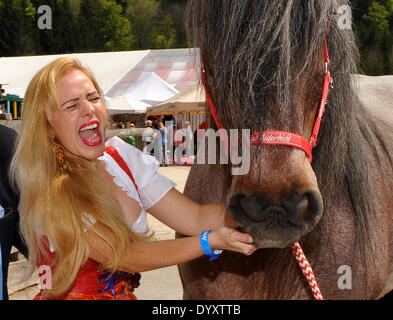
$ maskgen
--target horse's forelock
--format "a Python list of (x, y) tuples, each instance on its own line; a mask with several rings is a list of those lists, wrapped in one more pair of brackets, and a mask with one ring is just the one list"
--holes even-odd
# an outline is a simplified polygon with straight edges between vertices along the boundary
[(291, 103), (293, 84), (298, 78), (304, 81), (312, 78), (317, 69), (314, 63), (317, 51), (319, 53), (328, 30), (327, 19), (334, 19), (335, 1), (302, 1), (298, 0), (282, 1), (225, 0), (223, 1), (190, 1), (186, 16), (187, 31), (195, 46), (200, 47), (203, 56), (209, 90), (224, 123), (233, 128), (245, 127), (245, 125), (263, 127), (263, 116), (268, 104), (281, 105), (280, 112)]

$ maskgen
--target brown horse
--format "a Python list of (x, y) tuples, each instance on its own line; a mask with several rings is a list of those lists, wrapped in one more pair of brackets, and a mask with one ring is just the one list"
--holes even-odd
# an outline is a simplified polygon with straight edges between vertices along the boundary
[[(252, 131), (271, 130), (285, 130), (309, 139), (311, 135), (321, 97), (324, 77), (324, 40), (328, 44), (334, 88), (330, 93), (311, 165), (303, 151), (287, 146), (265, 145), (251, 146), (251, 163), (249, 173), (233, 177), (230, 164), (193, 165), (185, 189), (187, 196), (200, 203), (225, 202), (229, 213), (242, 229), (252, 234), (256, 245), (261, 248), (249, 257), (226, 251), (218, 259), (211, 262), (205, 257), (179, 266), (185, 299), (312, 299), (311, 291), (289, 247), (291, 243), (299, 241), (313, 269), (324, 299), (376, 299), (393, 289), (393, 203), (391, 195), (393, 190), (393, 77), (375, 78), (355, 76), (358, 54), (353, 32), (340, 28), (340, 5), (348, 5), (346, 0), (277, 0), (267, 1), (245, 0), (190, 0), (186, 12), (187, 32), (194, 45), (201, 49), (202, 65), (207, 88), (224, 128), (248, 129)], [(211, 128), (217, 128), (211, 119)]]

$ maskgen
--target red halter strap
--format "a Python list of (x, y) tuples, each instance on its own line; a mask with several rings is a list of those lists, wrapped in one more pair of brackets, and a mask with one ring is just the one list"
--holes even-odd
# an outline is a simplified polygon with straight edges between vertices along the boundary
[(284, 131), (256, 131), (251, 135), (250, 144), (253, 145), (262, 145), (260, 144), (269, 145), (284, 145), (289, 146), (303, 150), (306, 154), (311, 162), (312, 155), (311, 150), (311, 145), (306, 139), (299, 135), (292, 133)]
[[(282, 145), (291, 146), (302, 150), (305, 152), (311, 164), (312, 158), (312, 150), (316, 145), (322, 119), (322, 117), (325, 111), (329, 89), (332, 83), (332, 79), (330, 73), (330, 60), (328, 52), (328, 48), (326, 39), (324, 43), (325, 67), (325, 72), (322, 96), (317, 117), (314, 126), (310, 141), (299, 135), (290, 132), (282, 131), (257, 131), (252, 133), (250, 141), (251, 145), (259, 145), (263, 144), (268, 145)], [(207, 102), (212, 116), (219, 130), (224, 128), (223, 127), (214, 104), (207, 89), (206, 82), (204, 76), (204, 72), (202, 72), (201, 77), (202, 83), (205, 89)], [(226, 142), (226, 139), (220, 131), (221, 138)]]

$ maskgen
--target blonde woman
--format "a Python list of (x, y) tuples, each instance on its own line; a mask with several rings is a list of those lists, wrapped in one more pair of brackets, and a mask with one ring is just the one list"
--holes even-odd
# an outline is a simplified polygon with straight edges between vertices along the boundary
[[(215, 258), (218, 253), (211, 250), (226, 249), (250, 255), (255, 249), (251, 236), (236, 231), (234, 223), (228, 218), (223, 203), (200, 206), (175, 190), (173, 182), (157, 173), (158, 163), (154, 158), (143, 153), (116, 137), (104, 142), (107, 115), (100, 89), (92, 74), (75, 59), (60, 58), (41, 69), (30, 82), (25, 95), (22, 122), (17, 149), (11, 165), (11, 174), (20, 189), (21, 196), (20, 201), (21, 229), (29, 250), (29, 261), (31, 273), (38, 264), (51, 276), (50, 286), (38, 294), (34, 299), (136, 299), (132, 292), (137, 285), (139, 272), (182, 263), (201, 256), (205, 253)], [(172, 228), (190, 237), (167, 241), (145, 241), (146, 218), (144, 209)], [(211, 234), (202, 231), (213, 228)]]

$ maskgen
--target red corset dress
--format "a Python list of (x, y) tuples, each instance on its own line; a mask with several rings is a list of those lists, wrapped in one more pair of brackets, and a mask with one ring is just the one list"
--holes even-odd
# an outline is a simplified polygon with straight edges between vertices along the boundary
[[(84, 266), (80, 270), (70, 290), (64, 295), (60, 297), (55, 297), (50, 295), (47, 290), (41, 290), (34, 298), (34, 300), (50, 300), (54, 299), (65, 300), (135, 300), (137, 299), (133, 293), (134, 288), (139, 286), (140, 273), (133, 274), (119, 271), (112, 273), (99, 270), (99, 263), (91, 259), (88, 259)], [(49, 249), (46, 245), (47, 249), (46, 259), (41, 259), (39, 265), (50, 265), (50, 260), (54, 258), (54, 253), (50, 253)], [(51, 273), (55, 272), (55, 268), (51, 268)]]
[[(111, 274), (111, 273), (99, 270), (99, 263), (89, 258), (86, 263), (79, 272), (71, 290), (59, 299), (66, 300), (136, 300), (133, 290), (139, 286), (140, 273), (135, 274), (117, 271)], [(130, 178), (139, 194), (138, 187), (130, 170), (125, 162), (115, 148), (111, 147), (106, 147), (105, 152), (111, 156), (125, 172)], [(47, 238), (43, 237), (46, 252), (45, 256), (39, 261), (39, 265), (45, 265), (50, 266), (55, 254), (50, 252)], [(41, 290), (34, 298), (34, 300), (41, 300), (56, 299), (55, 297), (51, 297), (46, 290)], [(55, 273), (55, 268), (51, 268), (51, 272)]]

